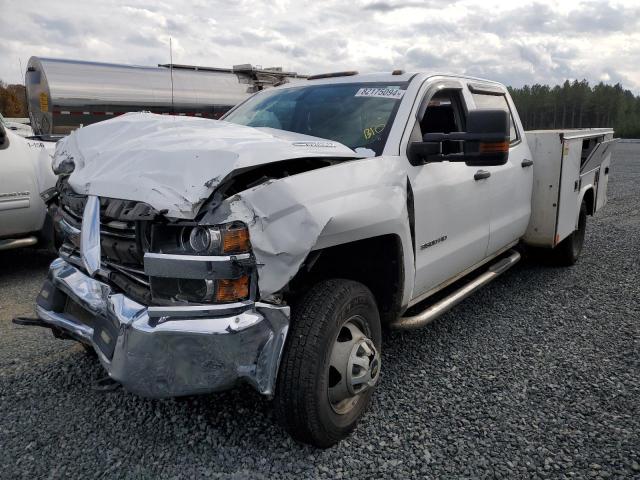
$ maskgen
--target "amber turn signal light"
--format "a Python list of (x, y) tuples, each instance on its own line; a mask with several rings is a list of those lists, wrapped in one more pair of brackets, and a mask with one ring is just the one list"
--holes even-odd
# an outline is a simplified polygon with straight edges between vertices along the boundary
[(224, 303), (237, 301), (245, 299), (249, 297), (249, 277), (245, 275), (237, 279), (226, 279), (218, 280), (215, 297), (216, 302)]
[(481, 142), (479, 146), (479, 153), (503, 153), (508, 152), (509, 148), (509, 142), (504, 141), (502, 142)]
[(223, 232), (223, 238), (222, 249), (223, 253), (242, 253), (250, 251), (250, 246), (249, 233), (247, 227), (241, 227), (227, 230)]

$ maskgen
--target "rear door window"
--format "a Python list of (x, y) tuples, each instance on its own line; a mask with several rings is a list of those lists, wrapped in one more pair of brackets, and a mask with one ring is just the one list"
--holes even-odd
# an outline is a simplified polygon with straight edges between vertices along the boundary
[(480, 109), (503, 109), (509, 113), (510, 123), (510, 140), (511, 144), (519, 140), (518, 132), (516, 128), (512, 113), (504, 95), (493, 95), (477, 93), (472, 93), (473, 98), (477, 108)]

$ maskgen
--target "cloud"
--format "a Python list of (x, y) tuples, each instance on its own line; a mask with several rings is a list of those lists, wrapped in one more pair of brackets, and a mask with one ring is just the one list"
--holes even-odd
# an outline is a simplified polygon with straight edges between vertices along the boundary
[(601, 2), (588, 2), (581, 5), (570, 13), (567, 17), (568, 22), (576, 31), (583, 32), (610, 33), (635, 29), (637, 28), (640, 17), (640, 7), (633, 7), (625, 8), (618, 5), (612, 5)]
[(274, 0), (270, 2), (251, 0), (201, 0), (178, 2), (152, 2), (148, 0), (119, 0), (48, 2), (41, 0), (11, 2), (0, 0), (0, 78), (11, 83), (20, 81), (22, 74), (18, 66), (33, 55), (148, 65), (168, 62), (168, 39), (173, 38), (173, 56), (176, 63), (225, 67), (245, 63), (266, 66), (278, 66), (303, 73), (317, 73), (342, 70), (374, 71), (401, 68), (408, 70), (434, 70), (488, 77), (516, 86), (526, 83), (561, 83), (567, 78), (585, 78), (594, 83), (623, 81), (627, 88), (640, 93), (640, 7), (635, 0), (583, 1), (526, 0), (521, 2), (498, 0), (462, 0), (455, 2), (399, 0), (362, 0), (344, 1)]
[(378, 12), (389, 12), (402, 9), (409, 8), (428, 8), (432, 6), (431, 2), (423, 1), (417, 1), (395, 2), (395, 3), (384, 1), (375, 1), (365, 5), (363, 9)]
[(422, 47), (411, 47), (406, 52), (406, 59), (413, 64), (422, 69), (440, 69), (446, 66), (449, 60), (444, 56), (439, 56), (429, 49)]
[(136, 46), (149, 47), (155, 47), (159, 48), (164, 49), (164, 43), (159, 39), (153, 36), (150, 36), (138, 33), (132, 33), (125, 38), (125, 42), (130, 45)]

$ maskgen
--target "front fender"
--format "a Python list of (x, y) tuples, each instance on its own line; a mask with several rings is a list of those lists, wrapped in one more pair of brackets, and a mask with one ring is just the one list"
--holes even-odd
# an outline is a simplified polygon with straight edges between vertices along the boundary
[(407, 303), (413, 288), (414, 269), (413, 250), (407, 210), (406, 172), (402, 168), (398, 157), (375, 157), (347, 162), (264, 183), (227, 199), (204, 222), (221, 223), (237, 220), (245, 222), (249, 227), (252, 245), (258, 265), (260, 293), (263, 297), (279, 291), (294, 277), (310, 251), (382, 235), (397, 234), (402, 241), (404, 264), (407, 279), (404, 283), (403, 304)]

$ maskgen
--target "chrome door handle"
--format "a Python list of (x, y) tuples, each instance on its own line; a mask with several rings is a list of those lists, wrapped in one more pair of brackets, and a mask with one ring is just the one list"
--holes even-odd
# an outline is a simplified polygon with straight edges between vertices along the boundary
[(533, 161), (529, 159), (524, 159), (521, 163), (522, 168), (524, 168), (529, 167), (533, 165)]
[(479, 180), (489, 178), (491, 175), (492, 174), (488, 171), (482, 170), (478, 170), (474, 175), (474, 180), (478, 181)]

